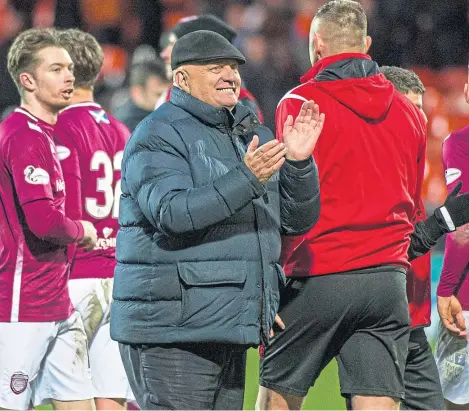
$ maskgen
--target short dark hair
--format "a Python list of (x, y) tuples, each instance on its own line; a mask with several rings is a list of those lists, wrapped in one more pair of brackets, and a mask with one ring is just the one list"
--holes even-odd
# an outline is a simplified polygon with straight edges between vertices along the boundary
[(425, 92), (425, 87), (416, 73), (410, 70), (394, 66), (383, 66), (379, 68), (381, 72), (389, 81), (391, 81), (396, 89), (400, 92), (404, 94), (409, 94), (407, 93), (412, 92), (419, 95), (423, 95)]
[(159, 78), (165, 81), (167, 81), (166, 69), (163, 60), (157, 60), (137, 63), (131, 66), (129, 74), (129, 82), (130, 86), (145, 86), (147, 81), (150, 76), (154, 76)]
[(74, 64), (75, 88), (84, 88), (89, 89), (93, 88), (96, 82), (103, 65), (104, 59), (104, 54), (102, 49), (95, 37), (90, 34), (77, 29), (69, 29), (59, 31), (60, 42), (70, 55)]
[(361, 48), (365, 46), (365, 40), (367, 33), (367, 19), (365, 11), (357, 1), (349, 0), (332, 0), (320, 7), (313, 19), (325, 24), (320, 24), (320, 29), (326, 41), (334, 52), (342, 52), (348, 49)]
[(37, 53), (43, 49), (49, 47), (55, 47), (64, 48), (60, 43), (57, 30), (50, 28), (45, 28), (41, 29), (31, 29), (21, 32), (15, 39), (8, 52), (7, 63), (9, 73), (21, 94), (23, 90), (19, 80), (19, 76), (23, 72), (33, 73), (39, 63)]

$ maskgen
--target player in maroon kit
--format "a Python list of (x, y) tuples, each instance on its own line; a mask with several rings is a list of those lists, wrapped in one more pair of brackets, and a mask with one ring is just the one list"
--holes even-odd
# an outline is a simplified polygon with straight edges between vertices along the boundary
[(110, 339), (109, 320), (115, 262), (115, 248), (118, 225), (119, 202), (120, 196), (121, 162), (125, 143), (130, 134), (126, 126), (107, 113), (93, 98), (94, 86), (103, 63), (103, 50), (92, 35), (76, 29), (69, 29), (58, 33), (62, 44), (68, 51), (75, 65), (75, 89), (71, 104), (60, 113), (56, 126), (56, 143), (64, 174), (65, 182), (69, 190), (65, 204), (66, 214), (71, 218), (88, 220), (98, 229), (98, 243), (93, 251), (85, 253), (78, 248), (73, 257), (72, 268), (69, 285), (72, 302), (82, 316), (90, 345), (89, 353), (92, 378), (97, 409), (124, 409), (126, 400), (133, 398), (121, 360), (117, 342)]
[(66, 245), (77, 242), (79, 247), (93, 248), (96, 243), (96, 231), (91, 223), (66, 217), (64, 207), (66, 187), (53, 138), (53, 128), (58, 112), (69, 104), (73, 90), (73, 63), (68, 53), (60, 44), (56, 31), (50, 29), (24, 31), (15, 39), (8, 53), (8, 70), (18, 88), (22, 104), (0, 124), (0, 379), (0, 407), (11, 409), (28, 409), (31, 405), (52, 402), (55, 409), (94, 409), (88, 364), (87, 341), (81, 318), (73, 309), (67, 287), (69, 270)]
[[(199, 30), (207, 30), (216, 32), (223, 36), (231, 43), (237, 34), (228, 24), (213, 15), (189, 16), (182, 19), (172, 28), (171, 32), (163, 37), (164, 41), (162, 45), (162, 50), (160, 54), (166, 64), (168, 79), (172, 80), (171, 59), (171, 52), (178, 38), (186, 34)], [(245, 88), (241, 87), (238, 99), (242, 103), (251, 109), (258, 117), (263, 124), (263, 115), (253, 95)], [(158, 100), (155, 108), (158, 108), (160, 105), (169, 100), (171, 87)]]
[[(447, 235), (442, 273), (437, 290), (437, 306), (441, 320), (438, 331), (438, 338), (436, 346), (436, 357), (445, 403), (445, 409), (469, 409), (469, 346), (466, 328), (469, 321), (469, 242), (468, 227), (464, 226), (457, 232)], [(444, 141), (442, 155), (447, 187), (451, 191), (458, 183), (463, 182), (463, 192), (469, 192), (469, 126), (452, 133)], [(469, 91), (467, 83), (464, 92), (466, 100), (469, 104)]]

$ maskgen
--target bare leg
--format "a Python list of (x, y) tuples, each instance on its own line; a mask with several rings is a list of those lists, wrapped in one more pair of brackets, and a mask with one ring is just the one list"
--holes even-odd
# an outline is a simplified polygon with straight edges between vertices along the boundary
[(110, 410), (125, 410), (126, 408), (126, 399), (118, 398), (95, 398), (96, 408), (98, 411), (103, 410), (101, 411)]
[(52, 404), (54, 409), (59, 411), (76, 410), (91, 411), (95, 411), (95, 406), (94, 399), (87, 399), (89, 400), (71, 401), (66, 401), (52, 400)]
[(290, 394), (280, 393), (264, 387), (260, 385), (256, 405), (256, 410), (300, 410), (304, 399), (304, 397), (298, 397)]
[(352, 398), (352, 409), (355, 410), (400, 410), (400, 400), (390, 397), (378, 396), (374, 396), (354, 395)]

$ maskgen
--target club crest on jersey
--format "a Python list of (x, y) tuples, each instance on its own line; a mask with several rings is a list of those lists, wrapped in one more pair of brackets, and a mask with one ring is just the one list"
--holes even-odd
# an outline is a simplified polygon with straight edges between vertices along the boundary
[(45, 185), (49, 183), (50, 179), (49, 175), (47, 171), (40, 168), (35, 168), (34, 166), (30, 165), (25, 168), (24, 173), (25, 177), (25, 181), (30, 184), (37, 185)]
[(445, 174), (446, 184), (448, 185), (456, 181), (462, 174), (461, 170), (460, 170), (456, 168), (449, 168), (445, 170)]
[(97, 123), (99, 124), (100, 123), (110, 124), (109, 118), (104, 110), (98, 110), (94, 111), (90, 110), (89, 112)]
[(29, 379), (28, 375), (22, 372), (15, 372), (11, 377), (10, 387), (14, 394), (18, 395), (22, 393), (26, 390), (28, 383)]

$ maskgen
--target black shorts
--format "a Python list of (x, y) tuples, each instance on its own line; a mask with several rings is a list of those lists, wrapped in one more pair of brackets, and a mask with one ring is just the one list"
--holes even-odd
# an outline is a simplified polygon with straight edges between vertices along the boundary
[(260, 385), (273, 390), (298, 396), (305, 396), (321, 372), (333, 358), (337, 357), (342, 395), (346, 397), (353, 395), (371, 395), (404, 398), (404, 369), (407, 353), (410, 321), (408, 311), (405, 270), (398, 267), (386, 266), (329, 275), (304, 278), (290, 278), (282, 293), (279, 314), (286, 326), (285, 330), (274, 329), (275, 335), (264, 350), (260, 365)]
[(428, 342), (423, 328), (413, 328), (410, 333), (409, 346), (404, 376), (405, 388), (405, 399), (401, 404), (401, 410), (431, 410), (444, 409), (444, 400), (438, 370), (430, 346)]

